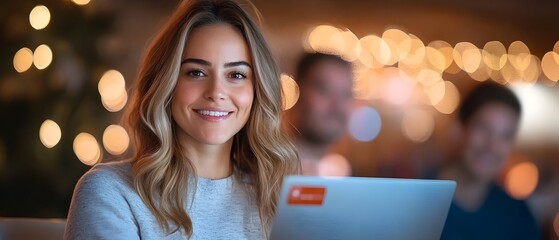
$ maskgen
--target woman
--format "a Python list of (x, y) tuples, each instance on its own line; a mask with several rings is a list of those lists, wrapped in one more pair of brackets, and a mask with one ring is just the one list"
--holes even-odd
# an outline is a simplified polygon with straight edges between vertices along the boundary
[(97, 165), (82, 177), (77, 185), (70, 208), (65, 239), (259, 239), (266, 238), (274, 213), (282, 179), (286, 175), (298, 173), (300, 168), (295, 149), (282, 130), (282, 107), (279, 71), (261, 32), (245, 10), (232, 0), (212, 1), (183, 1), (149, 48), (140, 70), (132, 104), (126, 114), (135, 145), (135, 155), (128, 161)]

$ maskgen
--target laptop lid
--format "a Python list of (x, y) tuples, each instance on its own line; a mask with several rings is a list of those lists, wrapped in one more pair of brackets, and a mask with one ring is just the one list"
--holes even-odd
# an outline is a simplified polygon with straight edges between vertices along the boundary
[(337, 239), (379, 239), (402, 240), (428, 240), (439, 239), (443, 229), (456, 185), (455, 181), (441, 180), (428, 180), (348, 177), (340, 178), (331, 178), (300, 176), (289, 176), (284, 179), (271, 235), (271, 240), (296, 239), (314, 240)]

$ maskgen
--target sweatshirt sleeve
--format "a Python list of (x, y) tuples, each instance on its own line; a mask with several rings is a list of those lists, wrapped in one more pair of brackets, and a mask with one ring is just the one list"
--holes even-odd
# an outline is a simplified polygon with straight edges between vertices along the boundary
[(121, 177), (115, 172), (107, 168), (94, 167), (79, 180), (74, 191), (70, 207), (65, 230), (64, 239), (140, 239), (137, 225), (129, 205), (122, 190), (124, 183)]

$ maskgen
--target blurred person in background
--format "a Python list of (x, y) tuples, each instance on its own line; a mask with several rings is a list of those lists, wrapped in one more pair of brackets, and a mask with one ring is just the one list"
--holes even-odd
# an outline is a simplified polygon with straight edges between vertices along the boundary
[(231, 0), (193, 0), (181, 2), (148, 50), (140, 69), (132, 104), (125, 115), (135, 142), (135, 151), (131, 160), (97, 164), (81, 178), (75, 189), (67, 220), (65, 239), (265, 239), (271, 226), (283, 177), (299, 173), (300, 167), (295, 148), (282, 127), (282, 110), (280, 71), (259, 28), (241, 4)]
[(300, 96), (294, 107), (287, 112), (294, 131), (293, 136), (299, 154), (303, 175), (329, 175), (346, 176), (351, 174), (351, 167), (347, 160), (339, 155), (327, 155), (332, 146), (337, 143), (345, 132), (353, 102), (352, 88), (353, 84), (353, 71), (352, 64), (344, 60), (340, 56), (322, 53), (305, 53), (298, 63), (295, 78), (300, 90)]
[(514, 146), (521, 114), (521, 106), (519, 101), (512, 91), (505, 87), (494, 83), (485, 83), (476, 87), (470, 94), (466, 96), (459, 110), (460, 130), (461, 138), (459, 153), (455, 161), (448, 162), (441, 171), (440, 177), (444, 179), (452, 179), (457, 181), (457, 188), (455, 194), (442, 235), (443, 240), (470, 240), (483, 239), (502, 240), (521, 239), (525, 240), (534, 239), (541, 239), (539, 228), (535, 219), (524, 201), (513, 199), (496, 183)]

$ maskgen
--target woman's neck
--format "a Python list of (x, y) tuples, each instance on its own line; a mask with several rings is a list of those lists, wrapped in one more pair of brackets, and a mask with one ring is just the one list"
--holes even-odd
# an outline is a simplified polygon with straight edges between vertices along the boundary
[(196, 170), (198, 177), (213, 179), (220, 179), (225, 178), (231, 175), (233, 171), (233, 167), (231, 161), (230, 156), (232, 145), (232, 140), (230, 140), (225, 143), (218, 145), (205, 144), (194, 141), (190, 141), (182, 141), (182, 144), (185, 156), (192, 162)]

